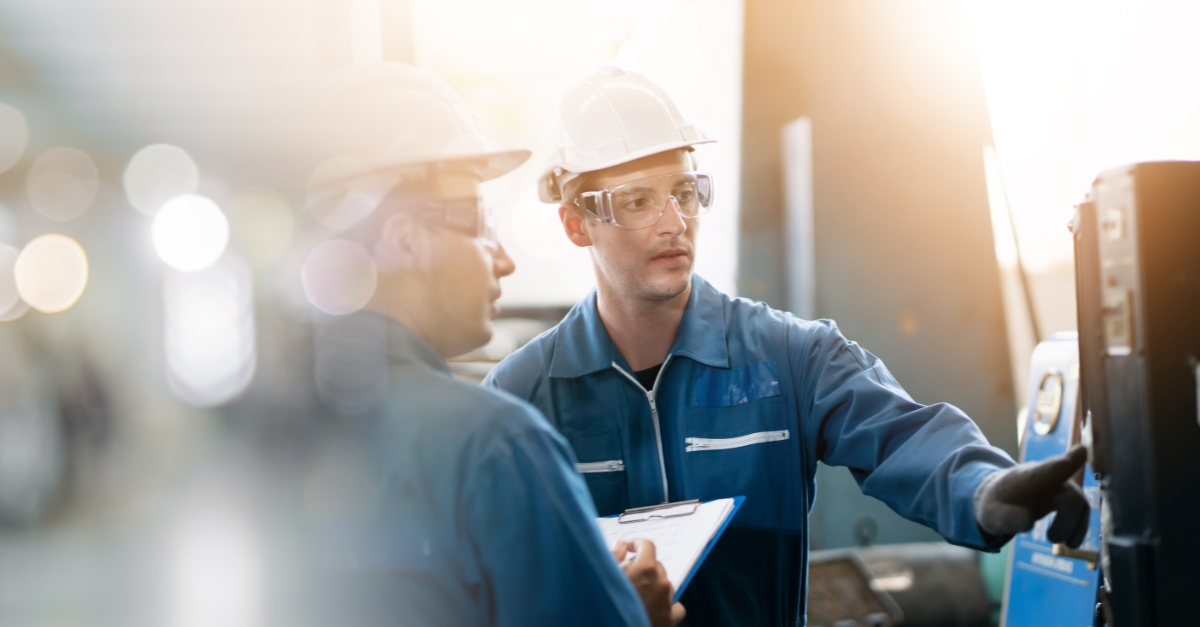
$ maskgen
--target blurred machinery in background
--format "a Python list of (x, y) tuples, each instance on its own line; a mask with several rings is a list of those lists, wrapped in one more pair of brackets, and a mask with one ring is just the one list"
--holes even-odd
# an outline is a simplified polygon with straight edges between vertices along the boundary
[(109, 439), (112, 423), (108, 388), (90, 360), (81, 354), (54, 350), (42, 343), (29, 327), (10, 324), (0, 327), (0, 525), (27, 526), (43, 519), (82, 483)]
[(1090, 459), (1099, 479), (1105, 508), (1104, 618), (1117, 627), (1197, 624), (1194, 593), (1199, 576), (1200, 538), (1195, 525), (1200, 517), (1200, 299), (1200, 162), (1158, 162), (1138, 164), (1101, 173), (1072, 222), (1076, 253), (1080, 370), (1082, 386), (1083, 442), (1089, 443)]
[(976, 551), (942, 542), (911, 543), (816, 551), (810, 554), (808, 625), (828, 627), (871, 627), (875, 625), (913, 627), (986, 627), (991, 624), (991, 605)]
[(808, 623), (814, 627), (893, 627), (903, 624), (903, 612), (887, 592), (878, 588), (861, 557), (853, 551), (827, 551), (815, 553), (809, 567), (809, 585), (807, 615)]
[[(1099, 485), (1090, 467), (1077, 476), (1092, 509), (1087, 535), (1078, 550), (1050, 543), (1046, 534), (1053, 517), (1044, 518), (1029, 532), (1020, 534), (1014, 539), (1005, 588), (1002, 624), (1006, 627), (1037, 627), (1045, 625), (1091, 625), (1100, 584), (1099, 555), (1101, 542)], [(1080, 377), (1078, 346), (1075, 333), (1062, 333), (1038, 345), (1034, 351), (1030, 371), (1030, 398), (1021, 440), (1019, 462), (1038, 461), (1062, 454), (1081, 440)]]

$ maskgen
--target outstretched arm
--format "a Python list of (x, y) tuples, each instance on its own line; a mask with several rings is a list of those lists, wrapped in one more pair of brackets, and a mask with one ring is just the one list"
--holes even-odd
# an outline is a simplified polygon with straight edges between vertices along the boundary
[(947, 404), (921, 405), (906, 393), (878, 358), (843, 337), (833, 324), (813, 323), (803, 343), (793, 342), (793, 366), (809, 397), (799, 399), (810, 458), (849, 468), (865, 494), (876, 497), (904, 517), (931, 527), (953, 543), (988, 550), (996, 550), (1008, 539), (986, 536), (977, 524), (974, 509), (974, 496), (981, 483), (990, 475), (1016, 464), (1004, 451), (991, 446), (975, 424), (959, 409)]

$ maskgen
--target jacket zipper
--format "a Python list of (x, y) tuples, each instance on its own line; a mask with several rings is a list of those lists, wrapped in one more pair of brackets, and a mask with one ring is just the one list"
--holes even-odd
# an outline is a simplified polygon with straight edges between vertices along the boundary
[(789, 440), (790, 434), (788, 430), (779, 431), (771, 431), (759, 432), (731, 438), (685, 438), (686, 447), (685, 452), (732, 449), (759, 443)]
[(611, 460), (609, 461), (577, 463), (577, 470), (581, 473), (594, 473), (617, 472), (624, 471), (625, 467), (623, 460)]
[(611, 365), (619, 372), (636, 385), (638, 389), (645, 392), (650, 405), (652, 421), (655, 433), (663, 490), (663, 503), (669, 502), (669, 495), (668, 486), (659, 417), (656, 404), (656, 390), (663, 373), (672, 356), (669, 353), (660, 368), (651, 390), (645, 391), (640, 382), (633, 376), (624, 370), (614, 361)]

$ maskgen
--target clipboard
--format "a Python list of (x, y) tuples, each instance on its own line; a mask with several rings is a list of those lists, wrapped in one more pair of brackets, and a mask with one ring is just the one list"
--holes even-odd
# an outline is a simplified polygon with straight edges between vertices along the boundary
[(695, 567), (691, 570), (683, 582), (676, 591), (673, 602), (678, 602), (683, 592), (704, 562), (715, 545), (736, 515), (745, 500), (745, 496), (736, 496), (730, 513), (719, 527), (702, 552), (696, 563)]
[(699, 498), (683, 501), (628, 509), (617, 517), (619, 524), (625, 524), (639, 522), (653, 518), (665, 518), (687, 516), (694, 514), (702, 502)]
[[(681, 518), (693, 515), (704, 503), (697, 499), (630, 509), (619, 515), (606, 517), (608, 519), (616, 519), (618, 525), (624, 526), (623, 518), (636, 515), (637, 519), (629, 522), (645, 522), (657, 519)], [(678, 601), (689, 584), (713, 548), (736, 515), (745, 500), (744, 496), (732, 497), (732, 504), (724, 518), (713, 532), (682, 580), (677, 587), (672, 601)], [(721, 501), (726, 499), (715, 499), (707, 502)], [(689, 506), (691, 511), (686, 511)]]

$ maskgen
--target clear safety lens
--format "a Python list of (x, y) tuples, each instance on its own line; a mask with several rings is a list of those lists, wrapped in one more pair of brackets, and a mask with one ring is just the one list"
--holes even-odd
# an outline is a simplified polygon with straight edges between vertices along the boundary
[(480, 202), (480, 226), (477, 237), (488, 247), (494, 249), (499, 247), (499, 245), (494, 213), (484, 204)]
[(474, 238), (479, 239), (490, 245), (497, 245), (494, 215), (480, 198), (464, 198), (452, 200), (442, 200), (428, 203), (428, 210), (422, 215), (444, 227)]
[(711, 175), (698, 173), (676, 173), (643, 178), (601, 190), (583, 193), (576, 202), (582, 208), (606, 224), (632, 229), (645, 228), (656, 224), (672, 199), (681, 216), (685, 218), (695, 218), (707, 212), (711, 206), (713, 197), (713, 184)]

